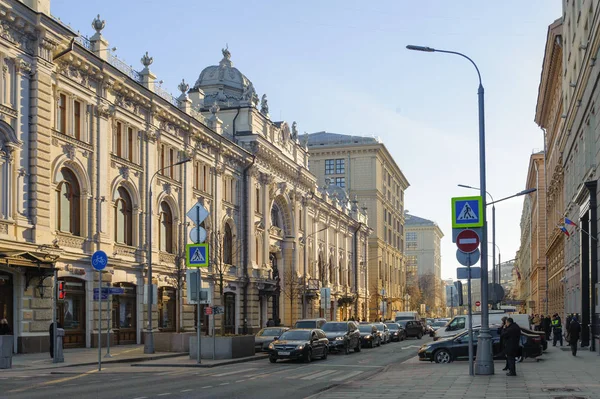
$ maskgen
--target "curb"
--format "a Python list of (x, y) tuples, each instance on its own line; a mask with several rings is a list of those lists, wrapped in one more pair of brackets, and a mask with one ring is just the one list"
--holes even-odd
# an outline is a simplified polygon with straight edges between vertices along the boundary
[(268, 355), (263, 356), (258, 356), (250, 358), (234, 359), (227, 361), (220, 362), (216, 364), (172, 364), (174, 363), (166, 364), (131, 364), (132, 367), (162, 367), (185, 368), (211, 368), (233, 364), (242, 363), (267, 359)]
[[(117, 359), (107, 360), (102, 359), (102, 364), (116, 364), (121, 363), (140, 362), (170, 358), (179, 357), (188, 355), (188, 353), (170, 353), (172, 354), (156, 355), (148, 357), (133, 357)], [(51, 369), (65, 368), (96, 365), (99, 363), (96, 361), (94, 362), (87, 362), (70, 364), (66, 364), (56, 363), (57, 365), (53, 366), (39, 367), (31, 367), (27, 366), (17, 367), (22, 371), (45, 370)]]

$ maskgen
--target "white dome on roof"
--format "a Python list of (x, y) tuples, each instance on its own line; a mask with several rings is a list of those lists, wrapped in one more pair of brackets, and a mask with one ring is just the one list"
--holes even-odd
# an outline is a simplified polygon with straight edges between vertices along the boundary
[(204, 106), (207, 107), (216, 102), (223, 104), (229, 104), (233, 106), (240, 105), (241, 101), (256, 106), (258, 103), (258, 97), (254, 89), (252, 82), (236, 68), (232, 66), (231, 55), (227, 47), (222, 50), (223, 57), (219, 64), (206, 67), (200, 74), (191, 91), (196, 91), (200, 89), (204, 92)]

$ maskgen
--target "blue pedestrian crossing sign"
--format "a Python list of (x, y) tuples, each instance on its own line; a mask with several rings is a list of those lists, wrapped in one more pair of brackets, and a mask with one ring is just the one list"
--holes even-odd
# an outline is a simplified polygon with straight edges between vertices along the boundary
[(186, 266), (189, 268), (201, 268), (208, 267), (208, 243), (202, 243), (198, 244), (186, 244)]
[(452, 198), (452, 228), (463, 228), (482, 227), (484, 222), (482, 218), (483, 208), (482, 198), (478, 196), (473, 197), (462, 197)]

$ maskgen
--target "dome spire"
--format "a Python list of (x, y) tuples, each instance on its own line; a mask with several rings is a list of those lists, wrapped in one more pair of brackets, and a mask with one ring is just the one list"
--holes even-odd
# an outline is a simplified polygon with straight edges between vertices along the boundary
[(229, 50), (228, 49), (228, 45), (226, 42), (226, 47), (222, 49), (223, 58), (220, 62), (220, 65), (223, 66), (225, 65), (226, 66), (232, 67), (233, 65), (231, 61), (231, 54)]

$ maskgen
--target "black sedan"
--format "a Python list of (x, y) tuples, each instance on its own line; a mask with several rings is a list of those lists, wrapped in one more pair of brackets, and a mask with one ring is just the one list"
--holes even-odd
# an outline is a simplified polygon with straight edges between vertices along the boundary
[[(419, 360), (428, 361), (434, 361), (437, 363), (448, 363), (454, 360), (468, 358), (468, 341), (469, 343), (468, 330), (455, 336), (429, 343), (422, 346), (418, 352)], [(542, 353), (541, 338), (523, 332), (521, 335), (520, 354), (516, 359), (531, 357), (539, 357)], [(492, 336), (492, 343), (493, 355), (495, 359), (502, 359), (504, 356), (500, 341), (499, 326), (490, 326), (490, 333)], [(477, 340), (480, 332), (479, 328), (473, 328), (474, 356), (476, 355), (477, 347)]]
[(392, 341), (398, 341), (396, 342), (402, 341), (407, 338), (406, 337), (406, 332), (403, 327), (399, 324), (394, 322), (393, 322), (386, 323), (389, 329), (391, 340)]
[(362, 344), (363, 346), (372, 348), (376, 346), (381, 346), (381, 335), (377, 328), (371, 324), (360, 324), (359, 329), (361, 337)]
[(318, 357), (322, 359), (326, 359), (328, 354), (329, 341), (322, 330), (316, 329), (292, 329), (285, 332), (275, 341), (268, 345), (269, 357), (270, 363), (274, 363), (279, 359), (302, 359), (307, 363)]
[(356, 352), (361, 352), (361, 335), (358, 329), (357, 323), (350, 321), (344, 321), (342, 322), (328, 322), (323, 325), (322, 329), (329, 341), (329, 349), (331, 352), (336, 351), (340, 351), (347, 355), (352, 348)]

